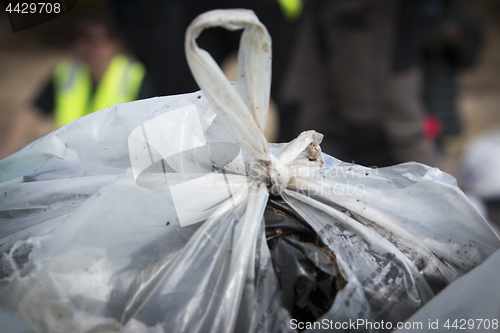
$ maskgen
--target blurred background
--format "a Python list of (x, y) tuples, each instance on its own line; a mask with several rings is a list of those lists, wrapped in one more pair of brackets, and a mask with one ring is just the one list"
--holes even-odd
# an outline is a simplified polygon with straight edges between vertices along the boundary
[[(325, 134), (324, 151), (345, 161), (380, 167), (411, 161), (417, 161), (438, 167), (456, 177), (459, 183), (484, 214), (500, 223), (500, 97), (500, 0), (197, 0), (80, 0), (76, 7), (63, 16), (36, 27), (13, 34), (4, 10), (0, 14), (0, 158), (4, 157), (74, 118), (118, 102), (150, 97), (192, 92), (198, 90), (185, 61), (183, 43), (185, 28), (199, 13), (216, 8), (249, 8), (255, 11), (273, 37), (273, 69), (272, 100), (266, 136), (273, 142), (290, 141), (303, 130), (314, 129)], [(235, 80), (239, 33), (212, 29), (200, 36), (199, 44), (211, 53), (230, 79)]]

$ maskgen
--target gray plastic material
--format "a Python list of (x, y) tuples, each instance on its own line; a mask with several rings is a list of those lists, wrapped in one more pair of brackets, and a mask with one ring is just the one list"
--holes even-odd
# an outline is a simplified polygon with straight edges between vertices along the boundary
[[(1, 255), (0, 306), (14, 313), (41, 332), (293, 332), (290, 313), (283, 307), (283, 295), (274, 270), (265, 236), (263, 216), (271, 187), (308, 223), (334, 255), (345, 285), (336, 295), (331, 308), (320, 318), (340, 322), (358, 319), (404, 321), (434, 296), (435, 291), (482, 263), (500, 246), (498, 238), (448, 174), (414, 162), (377, 170), (343, 163), (320, 152), (321, 135), (309, 130), (290, 143), (277, 146), (268, 144), (261, 132), (265, 125), (270, 83), (270, 39), (265, 28), (250, 10), (212, 11), (197, 18), (187, 31), (186, 46), (188, 61), (203, 91), (115, 105), (76, 120), (36, 141), (0, 162), (0, 243)], [(203, 29), (214, 26), (243, 30), (237, 85), (229, 84), (211, 57), (193, 42)]]

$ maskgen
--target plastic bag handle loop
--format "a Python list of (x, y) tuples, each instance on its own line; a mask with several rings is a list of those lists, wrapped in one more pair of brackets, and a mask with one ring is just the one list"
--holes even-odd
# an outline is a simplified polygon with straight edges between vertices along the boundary
[[(271, 39), (265, 27), (251, 10), (233, 9), (231, 10), (215, 10), (200, 15), (191, 23), (186, 32), (185, 47), (187, 61), (195, 79), (217, 114), (238, 144), (258, 161), (252, 165), (251, 174), (253, 178), (266, 183), (273, 194), (281, 194), (289, 184), (293, 176), (289, 171), (298, 163), (304, 165), (303, 157), (309, 161), (306, 168), (319, 170), (323, 163), (319, 144), (322, 139), (322, 135), (313, 131), (307, 131), (291, 142), (283, 146), (273, 157), (270, 153), (267, 141), (263, 133), (266, 121), (270, 95), (271, 71)], [(241, 37), (238, 56), (238, 66), (236, 88), (229, 82), (218, 65), (208, 52), (199, 48), (195, 40), (205, 28), (223, 27), (229, 30), (244, 29)], [(306, 156), (300, 156), (305, 148)]]
[[(251, 10), (232, 9), (230, 10), (216, 10), (205, 13), (199, 16), (191, 23), (186, 32), (185, 45), (186, 57), (190, 68), (196, 81), (213, 107), (238, 143), (249, 153), (260, 161), (270, 161), (268, 143), (263, 133), (266, 123), (270, 94), (271, 72), (271, 39), (265, 27)], [(229, 82), (218, 65), (208, 52), (198, 47), (196, 39), (204, 29), (213, 27), (223, 27), (229, 30), (235, 30), (244, 29), (241, 38), (238, 56), (238, 66), (236, 88)]]

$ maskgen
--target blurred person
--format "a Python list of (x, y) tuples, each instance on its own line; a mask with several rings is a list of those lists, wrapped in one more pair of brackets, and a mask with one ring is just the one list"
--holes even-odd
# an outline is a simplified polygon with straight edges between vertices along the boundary
[[(184, 50), (184, 37), (188, 26), (197, 16), (207, 11), (215, 9), (244, 8), (253, 10), (268, 30), (273, 40), (273, 91), (279, 89), (275, 86), (280, 84), (286, 65), (293, 34), (293, 25), (289, 22), (296, 19), (300, 15), (302, 0), (151, 0), (146, 3), (138, 0), (114, 0), (113, 5), (117, 20), (129, 45), (137, 56), (151, 73), (151, 77), (158, 95), (168, 95), (193, 92), (199, 89), (191, 73), (186, 60)], [(206, 29), (197, 41), (201, 48), (206, 49), (219, 65), (231, 54), (238, 51), (240, 32), (233, 32), (220, 28)]]
[(453, 0), (438, 0), (428, 3), (425, 9), (432, 25), (425, 47), (423, 57), (424, 79), (423, 97), (428, 113), (425, 124), (426, 136), (435, 141), (440, 148), (444, 137), (460, 134), (462, 126), (457, 108), (458, 87), (457, 78), (459, 72), (471, 66), (476, 62), (483, 40), (483, 28), (480, 20), (474, 13), (471, 8), (461, 1)]
[(423, 125), (424, 110), (421, 99), (421, 79), (422, 73), (419, 63), (424, 43), (427, 24), (423, 7), (428, 0), (311, 0), (306, 3), (290, 68), (282, 96), (289, 103), (294, 103), (300, 112), (293, 126), (295, 135), (304, 130), (314, 129), (325, 135), (321, 146), (325, 152), (342, 160), (368, 166), (386, 166), (409, 161), (416, 161), (435, 166), (439, 161), (432, 145), (423, 135)]
[(117, 32), (105, 17), (95, 16), (80, 19), (76, 27), (76, 38), (74, 44), (74, 57), (67, 59), (61, 60), (56, 66), (51, 77), (39, 95), (34, 101), (16, 116), (11, 127), (1, 154), (0, 158), (6, 157), (19, 149), (30, 126), (37, 114), (53, 117), (56, 127), (60, 127), (78, 118), (115, 104), (154, 96), (151, 85), (146, 77), (145, 68), (140, 62), (133, 60), (123, 53), (124, 49)]
[[(253, 10), (268, 30), (272, 38), (272, 51), (273, 55), (271, 93), (279, 111), (280, 119), (285, 125), (280, 127), (287, 129), (286, 122), (293, 110), (289, 110), (289, 105), (283, 102), (278, 94), (281, 89), (287, 66), (295, 28), (294, 24), (302, 12), (302, 0), (151, 0), (147, 2), (136, 0), (113, 0), (115, 14), (129, 45), (151, 74), (156, 93), (160, 95), (168, 95), (193, 92), (199, 89), (191, 73), (186, 60), (184, 50), (184, 35), (189, 24), (201, 13), (215, 9), (244, 8)], [(220, 65), (231, 55), (238, 51), (240, 32), (233, 32), (220, 28), (206, 29), (197, 41), (200, 47), (208, 51), (216, 62)]]

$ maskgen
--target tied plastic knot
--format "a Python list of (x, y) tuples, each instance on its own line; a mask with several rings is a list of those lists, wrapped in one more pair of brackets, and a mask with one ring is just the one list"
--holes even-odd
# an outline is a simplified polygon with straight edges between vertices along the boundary
[(287, 167), (279, 159), (272, 155), (270, 155), (271, 159), (268, 168), (268, 172), (269, 176), (270, 184), (271, 185), (269, 190), (271, 194), (276, 195), (281, 195), (287, 186), (289, 182), (291, 177)]
[(266, 184), (270, 193), (274, 195), (282, 195), (287, 187), (296, 188), (297, 182), (297, 178), (309, 177), (322, 168), (323, 161), (319, 144), (323, 138), (322, 134), (312, 131), (305, 131), (292, 141), (283, 145), (274, 154), (269, 154), (265, 160), (257, 161), (251, 165), (250, 177), (258, 181)]

